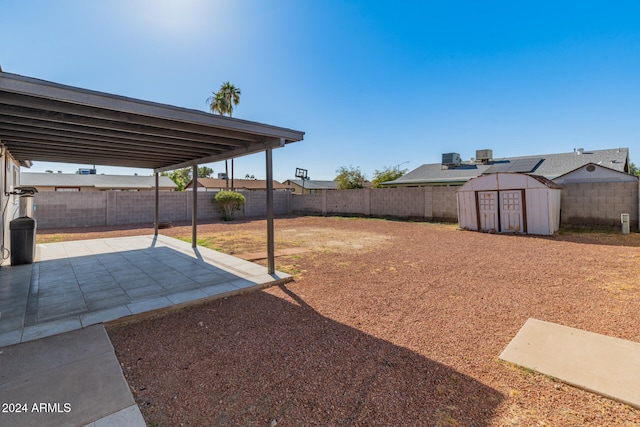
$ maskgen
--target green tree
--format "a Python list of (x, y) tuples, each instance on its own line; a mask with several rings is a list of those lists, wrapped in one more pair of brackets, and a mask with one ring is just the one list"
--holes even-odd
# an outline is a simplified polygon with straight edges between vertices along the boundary
[(361, 171), (359, 167), (355, 167), (351, 166), (348, 167), (342, 166), (335, 172), (338, 174), (334, 179), (338, 184), (338, 189), (355, 189), (364, 188), (365, 180), (366, 180), (364, 175)]
[(183, 191), (191, 179), (191, 175), (192, 173), (191, 168), (184, 168), (180, 169), (173, 170), (169, 172), (164, 172), (160, 174), (169, 177), (177, 186), (176, 191)]
[(212, 202), (216, 204), (223, 220), (230, 221), (234, 219), (235, 211), (239, 210), (245, 203), (246, 199), (242, 194), (232, 191), (220, 191), (215, 196)]
[[(240, 103), (241, 90), (228, 81), (222, 83), (218, 92), (214, 93), (207, 100), (211, 112), (223, 115), (227, 114), (232, 118), (233, 109)], [(228, 160), (225, 160), (226, 184), (227, 188), (229, 187), (228, 170)], [(233, 158), (232, 160), (232, 172), (233, 170)]]
[(400, 170), (398, 165), (393, 167), (386, 167), (381, 170), (374, 170), (374, 176), (372, 180), (372, 187), (376, 188), (380, 188), (382, 187), (381, 183), (395, 180), (404, 175), (409, 169), (404, 169)]
[(210, 178), (213, 173), (214, 173), (213, 169), (206, 166), (199, 166), (198, 169), (198, 177), (201, 178)]
[(640, 176), (640, 168), (636, 167), (634, 163), (630, 161), (629, 166), (629, 173), (636, 176)]
[(220, 114), (228, 114), (231, 118), (233, 111), (234, 107), (238, 105), (240, 101), (241, 91), (228, 81), (222, 84), (216, 96), (220, 93), (220, 97), (224, 99), (223, 105), (224, 107), (224, 112)]
[[(176, 191), (183, 191), (192, 179), (192, 167), (187, 167), (185, 168), (178, 169), (168, 172), (162, 172), (161, 175), (169, 177), (177, 186)], [(211, 176), (214, 171), (210, 168), (206, 166), (198, 166), (198, 178), (207, 178)]]

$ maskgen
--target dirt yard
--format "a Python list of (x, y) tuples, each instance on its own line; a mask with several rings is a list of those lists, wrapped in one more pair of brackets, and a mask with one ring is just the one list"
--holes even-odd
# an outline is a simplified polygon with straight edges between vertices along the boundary
[[(455, 226), (365, 219), (303, 217), (276, 219), (276, 249), (299, 248), (296, 255), (277, 257), (276, 268), (294, 274), (295, 283), (194, 306), (167, 316), (109, 329), (109, 333), (124, 372), (147, 423), (159, 426), (352, 426), (639, 426), (640, 411), (561, 383), (551, 378), (499, 361), (497, 357), (529, 317), (640, 342), (640, 234), (624, 236), (612, 233), (568, 233), (553, 237), (511, 236), (458, 231)], [(199, 243), (236, 255), (265, 250), (266, 224), (263, 220), (199, 225)], [(71, 233), (63, 230), (39, 231), (39, 241), (152, 233), (152, 229), (88, 230)], [(185, 238), (192, 234), (188, 226), (161, 230), (162, 234)]]

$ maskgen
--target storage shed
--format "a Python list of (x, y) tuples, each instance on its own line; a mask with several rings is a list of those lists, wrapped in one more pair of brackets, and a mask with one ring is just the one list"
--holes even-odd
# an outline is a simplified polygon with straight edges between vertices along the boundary
[(550, 235), (559, 230), (560, 218), (561, 187), (552, 181), (540, 176), (517, 173), (496, 173), (481, 176), (470, 180), (457, 191), (458, 212), (459, 226), (463, 229), (509, 233), (522, 233), (544, 235)]

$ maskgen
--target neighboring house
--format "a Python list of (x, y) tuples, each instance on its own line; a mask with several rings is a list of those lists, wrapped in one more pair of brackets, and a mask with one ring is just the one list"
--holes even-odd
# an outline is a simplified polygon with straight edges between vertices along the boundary
[[(22, 172), (20, 176), (22, 186), (34, 187), (40, 192), (53, 191), (63, 192), (107, 191), (105, 190), (126, 191), (151, 191), (155, 189), (155, 176), (137, 176), (82, 174), (40, 173)], [(176, 189), (176, 184), (167, 176), (159, 176), (159, 191), (172, 191)]]
[(283, 184), (287, 185), (291, 189), (292, 193), (297, 194), (308, 194), (321, 193), (327, 190), (333, 190), (337, 189), (338, 183), (335, 181), (309, 180), (301, 180), (286, 180)]
[[(234, 190), (266, 190), (267, 182), (266, 180), (251, 179), (240, 179), (228, 180), (228, 188), (226, 179), (202, 178), (198, 178), (198, 191), (217, 191), (231, 189), (232, 181)], [(284, 191), (289, 189), (287, 186), (273, 179), (273, 186), (274, 190)], [(185, 187), (185, 191), (192, 191), (192, 180)]]
[(383, 187), (408, 187), (442, 185), (461, 185), (473, 178), (486, 174), (504, 172), (532, 173), (553, 180), (590, 163), (600, 166), (625, 174), (629, 174), (629, 165), (628, 148), (611, 149), (587, 151), (583, 149), (577, 149), (569, 153), (550, 154), (501, 158), (493, 158), (492, 150), (478, 150), (475, 158), (465, 162), (461, 161), (459, 154), (455, 153), (449, 153), (443, 154), (443, 162), (435, 164), (425, 164), (393, 181), (382, 183)]
[(592, 163), (589, 163), (554, 179), (555, 183), (562, 184), (583, 183), (588, 182), (599, 183), (608, 182), (606, 183), (617, 182), (638, 182), (638, 177), (625, 172), (618, 171), (607, 167)]

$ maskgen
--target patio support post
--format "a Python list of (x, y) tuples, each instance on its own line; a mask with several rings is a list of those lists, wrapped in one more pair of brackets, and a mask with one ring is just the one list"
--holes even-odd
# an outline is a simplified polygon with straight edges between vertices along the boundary
[(154, 235), (156, 236), (158, 235), (159, 225), (159, 174), (157, 171), (155, 174), (155, 195), (154, 218)]
[(275, 274), (274, 235), (274, 220), (273, 197), (273, 179), (272, 156), (272, 148), (268, 147), (265, 152), (266, 162), (266, 187), (267, 195), (266, 199), (267, 217), (267, 242), (268, 274)]
[(192, 177), (192, 198), (193, 196), (192, 205), (192, 248), (196, 248), (197, 244), (197, 205), (198, 193), (197, 195), (198, 187), (198, 183), (197, 181), (198, 177), (197, 164), (193, 164)]

